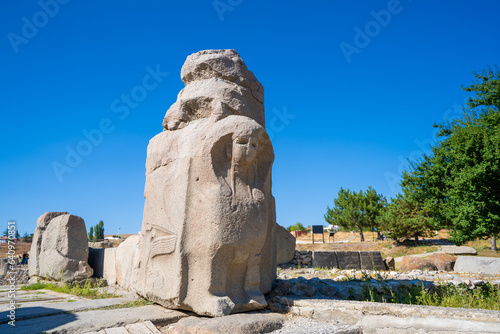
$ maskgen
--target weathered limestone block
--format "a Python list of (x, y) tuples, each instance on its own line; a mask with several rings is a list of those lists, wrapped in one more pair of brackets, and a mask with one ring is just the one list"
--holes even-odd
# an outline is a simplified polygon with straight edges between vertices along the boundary
[(336, 252), (328, 251), (313, 251), (312, 254), (312, 264), (314, 267), (327, 268), (331, 269), (334, 268), (338, 268), (338, 264), (337, 259)]
[(359, 252), (353, 251), (336, 251), (337, 261), (339, 270), (340, 269), (360, 269), (361, 267), (360, 256)]
[(386, 268), (380, 252), (381, 251), (359, 251), (360, 259), (360, 267), (361, 269), (370, 270), (386, 270)]
[(438, 251), (444, 253), (452, 255), (462, 256), (469, 255), (477, 255), (477, 250), (471, 247), (464, 246), (460, 246), (448, 245), (447, 246), (443, 246), (438, 249)]
[(61, 215), (68, 214), (67, 212), (46, 212), (37, 219), (37, 226), (32, 240), (32, 244), (30, 252), (30, 259), (28, 265), (29, 273), (30, 277), (33, 276), (37, 276), (39, 272), (39, 255), (41, 250), (42, 236), (46, 229), (50, 221), (54, 218)]
[(131, 288), (131, 285), (136, 273), (135, 272), (138, 261), (138, 247), (140, 236), (138, 235), (133, 235), (129, 237), (116, 248), (116, 257), (115, 261), (116, 273), (116, 283), (120, 286), (126, 289)]
[(275, 224), (275, 236), (276, 258), (276, 263), (279, 264), (289, 263), (294, 259), (296, 242), (296, 238), (289, 232), (283, 227), (281, 225)]
[[(116, 261), (116, 252), (117, 248), (105, 248), (104, 250), (103, 273), (103, 277), (106, 281), (108, 285), (113, 285), (117, 284)], [(131, 262), (131, 259), (126, 260)]]
[(109, 285), (118, 285), (126, 289), (133, 289), (133, 281), (135, 280), (138, 268), (137, 266), (138, 262), (138, 247), (140, 236), (138, 235), (133, 235), (129, 237), (117, 247), (104, 249), (103, 270), (103, 277)]
[(262, 308), (267, 305), (263, 294), (269, 292), (276, 273), (276, 249), (274, 242), (275, 205), (271, 190), (271, 169), (274, 158), (272, 146), (264, 127), (263, 89), (234, 50), (207, 50), (189, 56), (181, 72), (185, 87), (167, 113), (163, 123), (164, 131), (150, 140), (147, 153), (144, 215), (138, 249), (138, 261), (134, 265), (137, 277), (133, 278), (133, 287), (139, 294), (164, 306), (193, 311), (201, 315), (218, 316)]
[(93, 272), (92, 268), (87, 264), (88, 256), (88, 242), (85, 224), (82, 218), (68, 214), (66, 212), (44, 213), (37, 221), (37, 227), (34, 234), (31, 250), (32, 257), (29, 262), (29, 270), (30, 276), (36, 276), (48, 279), (61, 280), (65, 282), (82, 281), (92, 276)]
[(195, 317), (190, 317), (182, 319), (176, 324), (171, 334), (255, 334), (268, 333), (279, 330), (283, 325), (286, 320), (286, 317), (282, 315), (274, 313), (269, 313), (267, 314), (262, 313), (258, 314), (233, 315), (222, 318), (211, 319)]
[(455, 272), (474, 273), (479, 273), (481, 272), (492, 275), (500, 275), (500, 258), (490, 257), (459, 256), (455, 263), (454, 270)]

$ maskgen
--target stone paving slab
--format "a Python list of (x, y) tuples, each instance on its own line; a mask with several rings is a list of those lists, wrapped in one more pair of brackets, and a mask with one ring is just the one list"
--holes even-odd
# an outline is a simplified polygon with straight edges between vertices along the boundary
[[(48, 291), (42, 291), (39, 290), (35, 291), (15, 291), (15, 299), (17, 304), (28, 302), (49, 301), (58, 300), (62, 300), (66, 296), (57, 295), (53, 293), (49, 293)], [(0, 312), (8, 309), (8, 305), (3, 304), (9, 304), (11, 300), (9, 296), (9, 292), (0, 292)]]
[(133, 324), (131, 324), (124, 327), (132, 334), (161, 334), (159, 330), (149, 321), (145, 322), (144, 322)]
[[(73, 302), (50, 303), (46, 302), (38, 303), (30, 303), (30, 305), (25, 304), (20, 308), (16, 309), (16, 320), (23, 320), (49, 316), (70, 312), (80, 312), (98, 308), (122, 304), (130, 300), (123, 298), (113, 298), (111, 299), (107, 299), (85, 300)], [(0, 312), (0, 324), (5, 323), (9, 320), (6, 317), (8, 311)]]
[(69, 313), (17, 321), (15, 323), (15, 327), (5, 324), (0, 325), (0, 333), (5, 334), (29, 334), (45, 332), (47, 333), (70, 334), (81, 334), (91, 332), (98, 332), (104, 329), (108, 329), (116, 327), (123, 327), (130, 324), (147, 321), (164, 325), (177, 322), (180, 319), (187, 316), (185, 313), (166, 309), (160, 306), (154, 305), (141, 306), (143, 307), (115, 309), (111, 310), (99, 310)]
[(124, 327), (117, 327), (109, 328), (102, 330), (98, 332), (88, 332), (84, 334), (162, 334), (154, 325), (151, 321), (146, 321), (142, 322), (128, 325)]
[(286, 320), (285, 316), (274, 313), (260, 313), (251, 313), (235, 314), (227, 316), (215, 318), (188, 317), (179, 321), (173, 329), (172, 334), (196, 334), (200, 333), (207, 334), (253, 334), (268, 333), (281, 328)]
[(281, 304), (289, 306), (290, 312), (295, 315), (309, 317), (316, 320), (323, 320), (336, 321), (361, 326), (364, 333), (425, 333), (429, 332), (450, 333), (500, 333), (500, 311), (421, 306), (364, 302), (316, 299), (297, 299), (281, 297)]

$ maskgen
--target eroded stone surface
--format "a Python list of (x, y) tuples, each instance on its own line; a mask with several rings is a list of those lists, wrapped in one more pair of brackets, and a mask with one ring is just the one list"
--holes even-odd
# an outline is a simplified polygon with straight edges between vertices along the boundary
[(275, 224), (275, 236), (276, 258), (276, 264), (282, 264), (290, 262), (294, 259), (295, 252), (296, 238), (289, 232), (283, 227), (281, 225)]
[(438, 270), (447, 271), (453, 271), (455, 263), (457, 259), (457, 258), (451, 255), (444, 253), (434, 253), (430, 255), (428, 259), (435, 265)]
[(475, 248), (464, 246), (446, 245), (439, 248), (439, 252), (440, 252), (453, 255), (477, 255), (477, 252)]
[(414, 257), (408, 256), (407, 257), (403, 257), (400, 263), (400, 268), (402, 271), (421, 270), (431, 270), (429, 271), (437, 270), (436, 266), (431, 260), (418, 257)]
[(182, 319), (177, 323), (172, 332), (172, 334), (252, 334), (269, 333), (281, 328), (286, 319), (284, 315), (270, 313), (266, 314), (258, 313), (260, 314), (242, 314), (232, 315), (223, 318), (211, 319), (192, 317)]
[(62, 280), (66, 282), (81, 281), (86, 279), (92, 276), (93, 272), (92, 268), (87, 264), (88, 256), (88, 243), (85, 223), (82, 218), (63, 212), (50, 212), (42, 215), (37, 221), (37, 227), (34, 234), (31, 250), (32, 257), (29, 262), (29, 270), (30, 276), (34, 276), (56, 280)]
[(145, 203), (143, 223), (140, 235), (137, 261), (132, 265), (137, 276), (132, 278), (134, 289), (143, 296), (167, 307), (189, 310), (202, 315), (217, 316), (263, 308), (267, 305), (263, 294), (269, 292), (275, 276), (275, 256), (274, 239), (275, 205), (271, 190), (271, 168), (274, 158), (272, 146), (264, 127), (264, 112), (262, 88), (234, 50), (207, 50), (189, 56), (182, 70), (182, 77), (186, 85), (166, 115), (163, 123), (165, 131), (154, 137), (149, 143), (146, 167)]
[(488, 257), (459, 256), (455, 264), (454, 270), (458, 272), (471, 273), (484, 273), (492, 275), (500, 275), (500, 258)]

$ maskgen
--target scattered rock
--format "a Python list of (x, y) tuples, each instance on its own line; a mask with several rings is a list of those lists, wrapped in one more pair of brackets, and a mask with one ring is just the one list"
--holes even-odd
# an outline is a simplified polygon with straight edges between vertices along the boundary
[(457, 258), (451, 255), (444, 253), (434, 253), (430, 255), (428, 259), (436, 266), (438, 270), (449, 271), (453, 271), (455, 263), (457, 259)]
[(395, 270), (395, 261), (393, 257), (387, 257), (384, 261), (387, 270)]
[(424, 269), (433, 270), (437, 270), (437, 268), (430, 260), (421, 258), (420, 257), (416, 257), (406, 256), (408, 257), (403, 257), (400, 263), (400, 270), (404, 271), (419, 270), (426, 270)]

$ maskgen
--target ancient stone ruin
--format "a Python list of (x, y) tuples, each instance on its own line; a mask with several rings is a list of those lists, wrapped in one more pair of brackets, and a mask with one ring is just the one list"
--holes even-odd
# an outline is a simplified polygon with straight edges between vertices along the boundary
[(186, 86), (179, 94), (177, 100), (167, 112), (163, 122), (164, 131), (151, 139), (147, 151), (144, 218), (140, 236), (137, 260), (132, 273), (133, 288), (142, 296), (167, 307), (193, 311), (201, 315), (217, 316), (264, 308), (267, 304), (263, 294), (269, 292), (276, 273), (276, 263), (274, 243), (275, 203), (271, 191), (271, 169), (274, 158), (272, 145), (264, 127), (264, 89), (235, 50), (209, 50), (196, 53), (188, 57), (181, 71), (181, 78)]
[(88, 243), (85, 223), (82, 218), (63, 212), (47, 212), (40, 216), (37, 221), (37, 226), (33, 238), (31, 249), (31, 258), (29, 262), (29, 276), (68, 282), (80, 282), (92, 276), (93, 271), (87, 262), (88, 260)]

